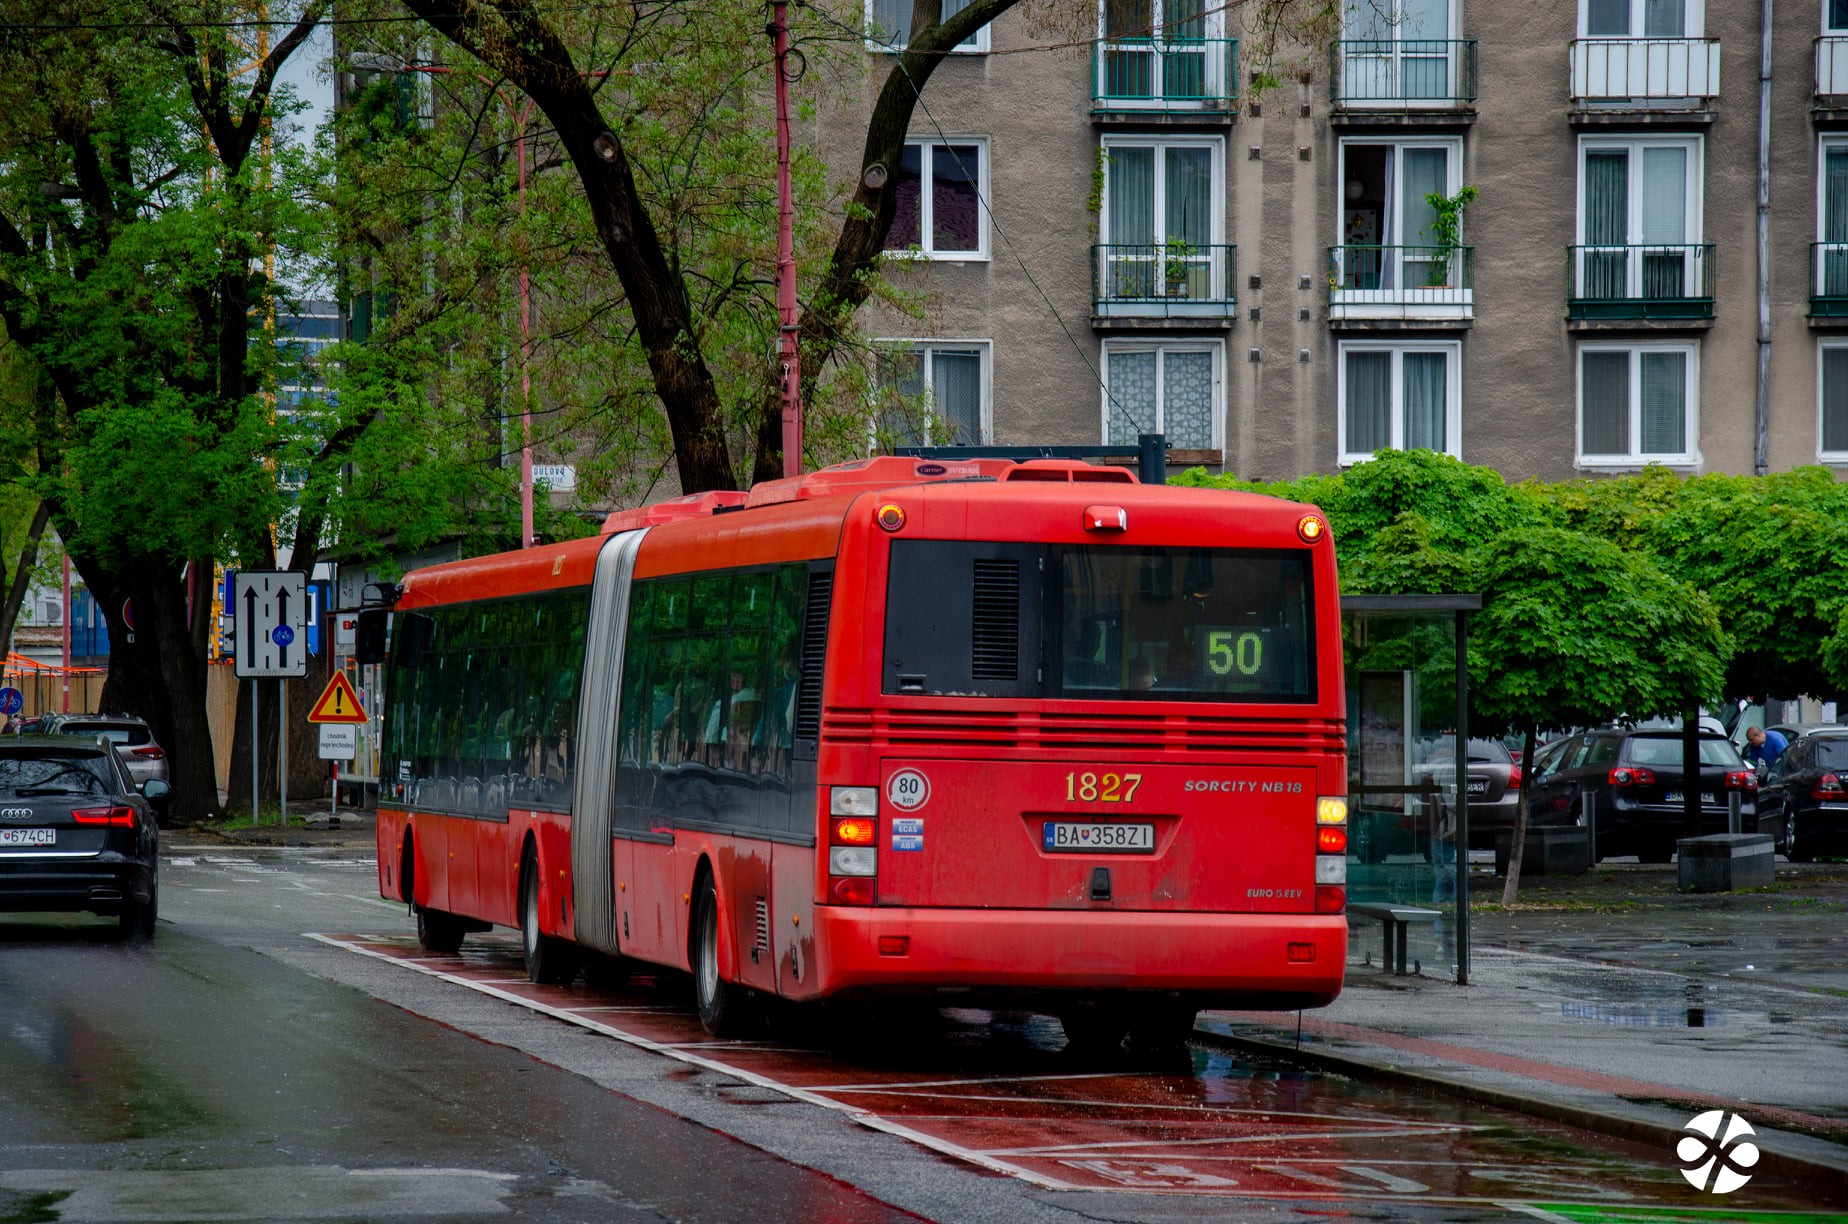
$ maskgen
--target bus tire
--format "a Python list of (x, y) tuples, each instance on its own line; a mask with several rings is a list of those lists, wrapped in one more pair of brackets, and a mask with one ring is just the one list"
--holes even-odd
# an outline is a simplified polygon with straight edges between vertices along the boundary
[(520, 920), (524, 961), (529, 980), (537, 984), (568, 985), (576, 978), (580, 963), (576, 947), (568, 941), (543, 934), (540, 925), (539, 898), (540, 888), (535, 856), (530, 847), (522, 859), (520, 879)]
[(426, 906), (414, 904), (417, 937), (421, 947), (428, 952), (447, 955), (456, 953), (462, 944), (465, 933), (464, 921), (456, 915)]
[(693, 971), (696, 1006), (702, 1026), (713, 1037), (734, 1036), (744, 1028), (748, 1006), (744, 990), (725, 981), (722, 976), (718, 956), (719, 916), (715, 885), (710, 875), (702, 875), (695, 900), (695, 920), (693, 936)]

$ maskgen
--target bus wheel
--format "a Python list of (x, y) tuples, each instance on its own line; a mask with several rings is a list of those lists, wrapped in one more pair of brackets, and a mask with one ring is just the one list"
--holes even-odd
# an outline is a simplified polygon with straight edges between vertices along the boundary
[(1121, 1051), (1123, 1041), (1131, 1026), (1129, 1014), (1119, 1005), (1107, 1003), (1086, 1003), (1073, 1005), (1061, 1011), (1059, 1016), (1067, 1038), (1066, 1052), (1092, 1055), (1113, 1054)]
[(523, 857), (520, 890), (520, 914), (524, 962), (530, 981), (541, 984), (568, 985), (576, 976), (580, 964), (575, 947), (567, 941), (543, 934), (540, 928), (539, 901), (539, 883), (535, 857), (529, 852)]
[(463, 920), (454, 914), (424, 906), (419, 905), (415, 907), (417, 939), (422, 948), (430, 952), (440, 954), (453, 954), (459, 950), (465, 934)]
[(710, 877), (704, 877), (696, 900), (694, 942), (694, 978), (696, 1002), (701, 1024), (714, 1037), (733, 1036), (743, 1029), (747, 1007), (743, 990), (722, 980), (718, 959), (718, 911), (715, 886)]

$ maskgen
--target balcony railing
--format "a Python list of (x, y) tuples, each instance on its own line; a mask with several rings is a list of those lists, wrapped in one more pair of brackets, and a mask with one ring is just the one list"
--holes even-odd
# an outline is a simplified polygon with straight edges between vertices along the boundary
[(1192, 39), (1164, 37), (1160, 38), (1106, 38), (1098, 43), (1094, 61), (1094, 102), (1099, 109), (1145, 111), (1226, 110), (1237, 104), (1238, 39)]
[(1330, 96), (1333, 104), (1340, 108), (1396, 110), (1458, 108), (1476, 100), (1476, 40), (1375, 39), (1337, 41), (1331, 48)]
[(1226, 317), (1236, 306), (1236, 246), (1231, 244), (1167, 244), (1100, 244), (1093, 247), (1094, 312), (1109, 317)]
[(1572, 99), (1589, 102), (1707, 99), (1719, 96), (1720, 45), (1718, 39), (1638, 39), (1579, 39), (1570, 44)]
[(1822, 97), (1848, 95), (1848, 37), (1838, 36), (1824, 36), (1815, 40), (1815, 94)]
[(1474, 247), (1347, 245), (1329, 248), (1329, 303), (1331, 320), (1392, 319), (1472, 319)]
[(1848, 318), (1848, 242), (1813, 242), (1811, 246), (1812, 255), (1813, 285), (1810, 306), (1810, 316), (1821, 318)]
[(1575, 319), (1701, 319), (1713, 317), (1715, 244), (1687, 244), (1683, 245), (1577, 245), (1569, 248), (1568, 291), (1568, 317)]

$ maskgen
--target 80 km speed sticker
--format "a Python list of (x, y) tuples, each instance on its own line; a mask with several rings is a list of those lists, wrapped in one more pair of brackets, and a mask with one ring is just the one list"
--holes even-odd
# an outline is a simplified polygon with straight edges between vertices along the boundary
[(916, 769), (908, 768), (897, 771), (889, 778), (886, 788), (886, 800), (894, 807), (903, 811), (914, 811), (924, 806), (930, 795), (930, 785), (926, 776)]

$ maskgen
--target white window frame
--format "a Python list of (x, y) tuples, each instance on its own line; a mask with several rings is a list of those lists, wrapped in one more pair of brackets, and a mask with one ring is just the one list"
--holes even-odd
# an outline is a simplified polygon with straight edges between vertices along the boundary
[[(1447, 195), (1454, 195), (1462, 186), (1463, 141), (1461, 136), (1378, 138), (1341, 138), (1338, 142), (1338, 173), (1334, 188), (1336, 195), (1336, 216), (1338, 220), (1345, 216), (1348, 149), (1364, 147), (1389, 147), (1395, 149), (1395, 182), (1403, 172), (1402, 155), (1406, 149), (1443, 148), (1446, 152), (1445, 186)], [(1381, 234), (1376, 241), (1377, 245), (1397, 247), (1428, 244), (1410, 243), (1403, 234), (1404, 211), (1402, 207), (1394, 209), (1394, 225), (1399, 232), (1391, 235)], [(1338, 233), (1336, 245), (1346, 245), (1344, 237)]]
[[(990, 261), (991, 257), (989, 204), (990, 150), (987, 136), (907, 137), (905, 148), (920, 148), (919, 250), (888, 248), (882, 254), (887, 258), (969, 263)], [(930, 245), (934, 227), (934, 200), (933, 196), (934, 162), (931, 152), (936, 146), (971, 145), (977, 146), (977, 248), (973, 251), (936, 251)]]
[(1337, 443), (1339, 464), (1347, 466), (1372, 460), (1378, 452), (1353, 450), (1348, 443), (1347, 355), (1354, 352), (1387, 352), (1393, 355), (1390, 382), (1392, 402), (1389, 449), (1404, 450), (1403, 357), (1409, 353), (1443, 352), (1446, 358), (1445, 377), (1445, 454), (1461, 459), (1461, 425), (1462, 345), (1459, 341), (1340, 341), (1337, 346)]
[(1824, 449), (1824, 414), (1826, 403), (1825, 365), (1824, 356), (1830, 350), (1848, 350), (1848, 336), (1840, 339), (1821, 341), (1817, 347), (1816, 384), (1817, 406), (1817, 462), (1831, 466), (1848, 466), (1848, 449), (1830, 451)]
[[(1684, 0), (1684, 31), (1680, 38), (1686, 41), (1705, 38), (1704, 28), (1705, 0)], [(1580, 0), (1578, 7), (1577, 37), (1581, 39), (1612, 40), (1625, 36), (1605, 35), (1593, 35), (1589, 33), (1589, 0)], [(1629, 0), (1631, 15), (1630, 27), (1634, 32), (1626, 37), (1639, 40), (1649, 37), (1643, 34), (1646, 0)], [(1827, 0), (1822, 0), (1826, 13)]]
[[(1575, 467), (1588, 470), (1637, 470), (1648, 465), (1693, 469), (1700, 465), (1699, 432), (1700, 346), (1697, 341), (1620, 341), (1600, 342), (1586, 341), (1573, 350), (1575, 397), (1574, 434)], [(1584, 422), (1584, 353), (1603, 351), (1630, 353), (1629, 422), (1630, 452), (1626, 455), (1587, 455), (1583, 450)], [(1686, 354), (1684, 396), (1684, 436), (1686, 449), (1679, 455), (1641, 453), (1640, 448), (1642, 403), (1640, 354), (1647, 352), (1677, 352)]]
[[(989, 339), (959, 339), (936, 337), (878, 337), (870, 342), (874, 349), (905, 349), (926, 357), (921, 366), (923, 382), (934, 406), (934, 364), (928, 357), (936, 350), (978, 350), (980, 364), (980, 403), (978, 413), (978, 438), (975, 445), (991, 445), (993, 434), (993, 341)], [(868, 450), (876, 450), (879, 422), (876, 410), (869, 414)], [(934, 421), (933, 413), (926, 418), (927, 429)], [(947, 445), (933, 439), (923, 445)]]
[[(1144, 109), (1159, 111), (1202, 108), (1225, 104), (1224, 85), (1216, 84), (1227, 79), (1225, 8), (1209, 6), (1201, 18), (1203, 45), (1198, 53), (1203, 57), (1205, 96), (1192, 100), (1160, 96), (1144, 99), (1113, 96), (1109, 102), (1113, 108)], [(1128, 36), (1110, 34), (1107, 30), (1107, 0), (1098, 0), (1095, 55), (1101, 56), (1120, 51), (1145, 52), (1153, 57), (1152, 73), (1158, 74), (1163, 71), (1162, 65), (1170, 54), (1195, 54), (1191, 52), (1176, 52), (1172, 49), (1183, 44), (1174, 43), (1165, 32), (1169, 23), (1164, 10), (1169, 0), (1150, 0), (1156, 15), (1147, 46), (1128, 41)], [(1092, 65), (1095, 72), (1103, 72), (1102, 59)], [(1099, 94), (1104, 88), (1101, 74), (1098, 79)]]
[[(1822, 135), (1818, 142), (1816, 166), (1815, 215), (1814, 237), (1817, 242), (1825, 242), (1826, 192), (1827, 187), (1826, 174), (1827, 155), (1832, 151), (1848, 151), (1848, 134), (1833, 133)], [(1812, 284), (1817, 283), (1812, 275)]]
[[(1626, 247), (1640, 247), (1642, 201), (1640, 171), (1642, 150), (1649, 148), (1680, 147), (1687, 151), (1683, 236), (1677, 245), (1688, 247), (1701, 246), (1704, 229), (1704, 136), (1700, 135), (1631, 136), (1580, 136), (1577, 154), (1577, 182), (1575, 196), (1575, 239), (1579, 259), (1584, 259), (1587, 240), (1587, 162), (1589, 153), (1620, 148), (1628, 152), (1630, 169), (1627, 178)], [(1643, 261), (1633, 249), (1627, 254), (1626, 283), (1630, 297), (1642, 297)], [(1687, 253), (1688, 269), (1683, 284), (1689, 290), (1698, 285), (1703, 271), (1692, 251)], [(1571, 284), (1583, 285), (1586, 279), (1582, 268), (1573, 268)]]
[[(1100, 406), (1100, 444), (1110, 445), (1110, 424), (1119, 407), (1113, 402), (1109, 382), (1109, 359), (1112, 354), (1147, 351), (1158, 353), (1208, 352), (1212, 356), (1211, 433), (1208, 449), (1223, 451), (1227, 408), (1226, 397), (1225, 344), (1219, 340), (1183, 339), (1165, 340), (1126, 338), (1104, 340), (1102, 345), (1100, 369), (1103, 381)], [(1155, 431), (1166, 434), (1162, 390), (1166, 364), (1158, 359), (1156, 363)]]
[[(863, 0), (863, 17), (864, 29), (869, 33), (864, 43), (868, 51), (883, 54), (897, 54), (903, 52), (906, 47), (880, 41), (870, 36), (876, 25), (875, 0)], [(959, 55), (982, 54), (989, 52), (991, 46), (990, 33), (990, 24), (985, 24), (968, 39), (952, 48), (950, 53)]]
[[(1103, 152), (1104, 179), (1099, 209), (1098, 234), (1107, 236), (1111, 232), (1109, 207), (1110, 193), (1110, 150), (1116, 148), (1150, 148), (1162, 150), (1177, 148), (1207, 148), (1211, 155), (1211, 183), (1209, 188), (1210, 230), (1209, 245), (1216, 247), (1224, 245), (1226, 228), (1225, 141), (1219, 136), (1167, 137), (1156, 135), (1108, 135), (1101, 138), (1100, 145)], [(1165, 230), (1166, 218), (1165, 199), (1166, 173), (1157, 172), (1153, 177), (1156, 197), (1151, 203), (1151, 211), (1159, 230)], [(1166, 234), (1157, 234), (1154, 245), (1160, 245)]]

